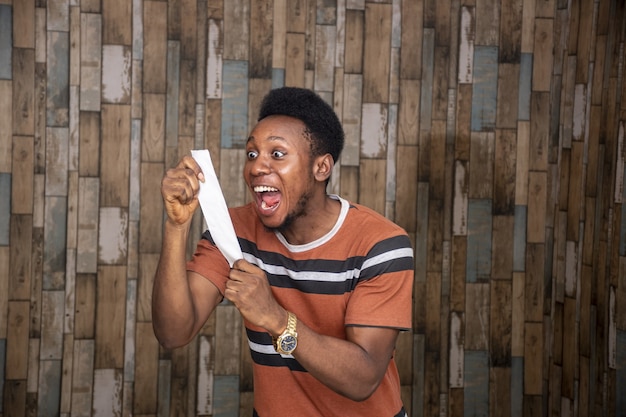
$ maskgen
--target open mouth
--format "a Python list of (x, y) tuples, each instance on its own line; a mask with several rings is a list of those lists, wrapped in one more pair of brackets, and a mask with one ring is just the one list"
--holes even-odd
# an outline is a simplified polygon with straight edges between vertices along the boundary
[(256, 186), (252, 188), (254, 189), (257, 205), (261, 211), (269, 213), (275, 210), (279, 206), (281, 199), (282, 194), (278, 189), (273, 187), (267, 186)]

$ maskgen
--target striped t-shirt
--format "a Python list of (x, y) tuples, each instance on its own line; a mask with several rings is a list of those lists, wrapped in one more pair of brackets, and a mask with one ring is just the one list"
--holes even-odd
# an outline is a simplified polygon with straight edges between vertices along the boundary
[[(318, 333), (346, 339), (345, 326), (387, 327), (407, 330), (411, 328), (413, 272), (413, 253), (409, 239), (404, 230), (371, 209), (334, 196), (342, 203), (341, 213), (334, 228), (323, 237), (305, 245), (290, 245), (281, 234), (267, 230), (260, 221), (252, 204), (230, 210), (231, 218), (245, 259), (264, 270), (278, 302)], [(271, 337), (265, 330), (245, 322), (253, 362), (255, 411), (259, 417), (284, 416), (328, 416), (391, 417), (397, 415), (402, 408), (399, 378), (395, 363), (391, 360), (382, 382), (376, 392), (364, 402), (355, 402), (336, 393), (315, 379), (291, 356), (281, 356), (273, 348)], [(230, 267), (212, 242), (207, 231), (199, 243), (193, 258), (188, 264), (188, 269), (198, 273), (210, 280), (224, 293)], [(323, 355), (333, 352), (319, 352)]]

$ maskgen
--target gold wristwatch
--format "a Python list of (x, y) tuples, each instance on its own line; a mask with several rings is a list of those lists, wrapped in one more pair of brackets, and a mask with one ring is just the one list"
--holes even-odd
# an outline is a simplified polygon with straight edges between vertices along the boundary
[(288, 355), (293, 353), (297, 346), (297, 336), (298, 336), (296, 331), (297, 321), (296, 315), (288, 311), (288, 322), (287, 327), (279, 337), (273, 338), (274, 347), (277, 353)]

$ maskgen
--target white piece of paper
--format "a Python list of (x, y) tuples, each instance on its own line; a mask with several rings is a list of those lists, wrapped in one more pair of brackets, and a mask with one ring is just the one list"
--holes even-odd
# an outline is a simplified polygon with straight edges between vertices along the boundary
[(191, 154), (202, 170), (205, 178), (205, 182), (200, 182), (200, 188), (198, 198), (204, 218), (213, 239), (216, 245), (228, 261), (231, 268), (235, 261), (243, 257), (232, 223), (224, 197), (215, 172), (211, 159), (209, 151), (205, 149), (202, 150), (192, 150)]

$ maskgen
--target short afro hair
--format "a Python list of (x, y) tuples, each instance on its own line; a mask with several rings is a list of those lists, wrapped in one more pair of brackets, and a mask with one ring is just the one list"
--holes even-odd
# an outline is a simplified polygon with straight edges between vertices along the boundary
[(344, 132), (341, 124), (336, 114), (330, 105), (323, 100), (319, 95), (308, 89), (293, 87), (282, 87), (269, 91), (262, 101), (259, 113), (258, 121), (273, 115), (283, 115), (299, 119), (306, 125), (306, 132), (311, 135), (311, 148), (313, 156), (319, 156), (327, 153), (331, 155), (335, 163), (339, 158), (344, 145)]

